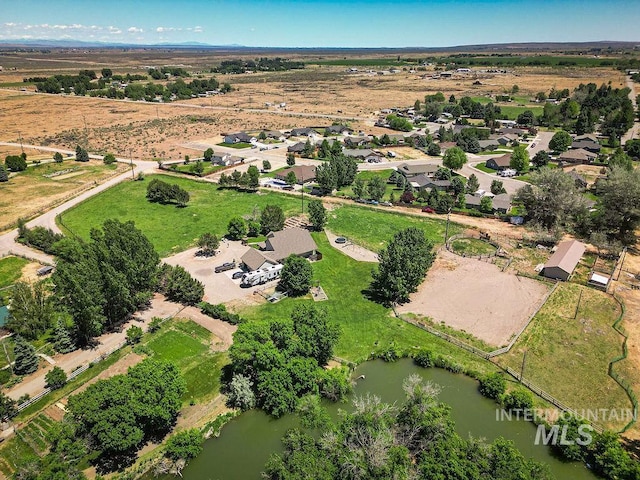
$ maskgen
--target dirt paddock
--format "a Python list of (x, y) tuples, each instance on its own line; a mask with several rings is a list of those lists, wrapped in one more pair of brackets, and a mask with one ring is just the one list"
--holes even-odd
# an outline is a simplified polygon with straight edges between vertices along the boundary
[(524, 325), (530, 316), (541, 304), (548, 289), (543, 283), (509, 273), (504, 273), (496, 266), (490, 263), (469, 258), (462, 258), (443, 249), (439, 254), (425, 280), (417, 292), (411, 295), (410, 302), (396, 309), (401, 313), (412, 313), (425, 316), (459, 330), (463, 330), (488, 343), (497, 347), (507, 344), (512, 336)]

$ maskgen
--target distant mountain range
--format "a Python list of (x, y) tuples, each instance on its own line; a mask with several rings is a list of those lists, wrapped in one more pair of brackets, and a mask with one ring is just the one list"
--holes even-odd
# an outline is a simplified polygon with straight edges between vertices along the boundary
[(640, 42), (616, 41), (570, 42), (536, 42), (466, 45), (442, 47), (304, 47), (271, 47), (245, 46), (236, 44), (226, 45), (215, 45), (199, 42), (191, 42), (144, 44), (89, 42), (76, 40), (27, 39), (21, 40), (0, 40), (0, 48), (130, 48), (134, 49), (145, 48), (208, 49), (227, 49), (254, 51), (258, 50), (273, 51), (362, 51), (381, 52), (390, 51), (437, 52), (465, 51), (470, 52), (513, 51), (582, 50), (598, 49), (603, 50), (612, 49), (614, 50), (640, 48)]

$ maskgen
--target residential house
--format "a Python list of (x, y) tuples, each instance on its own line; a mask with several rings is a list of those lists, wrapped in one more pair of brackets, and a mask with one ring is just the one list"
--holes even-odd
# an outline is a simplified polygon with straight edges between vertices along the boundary
[(234, 133), (228, 134), (224, 136), (224, 143), (230, 144), (243, 143), (251, 143), (256, 141), (256, 138), (250, 135), (245, 132)]
[(401, 134), (389, 134), (388, 137), (392, 143), (396, 144), (401, 145), (405, 143), (405, 136)]
[(291, 255), (297, 255), (304, 258), (314, 259), (317, 254), (317, 245), (307, 230), (298, 227), (294, 227), (275, 232), (269, 233), (265, 241), (260, 246), (260, 250), (250, 248), (241, 258), (242, 261), (249, 270), (256, 270), (263, 267), (267, 264), (274, 265), (272, 264), (283, 263), (285, 259)]
[(451, 180), (436, 180), (425, 175), (421, 174), (414, 177), (409, 180), (409, 182), (414, 188), (423, 189), (435, 190), (440, 191), (448, 191), (451, 187)]
[(584, 244), (575, 240), (560, 242), (553, 254), (545, 264), (542, 273), (544, 277), (567, 281), (574, 271), (586, 249)]
[(478, 142), (482, 150), (493, 150), (499, 147), (499, 143), (497, 140), (493, 139), (488, 139), (486, 140), (479, 140)]
[(517, 135), (513, 134), (504, 134), (499, 137), (498, 137), (496, 141), (501, 145), (504, 146), (510, 145), (515, 141), (517, 141), (519, 137)]
[(315, 181), (316, 177), (316, 167), (309, 165), (298, 165), (288, 168), (276, 173), (275, 178), (279, 180), (285, 181), (289, 173), (292, 172), (295, 174), (298, 184), (306, 183), (308, 182)]
[(244, 158), (236, 156), (233, 156), (229, 154), (225, 153), (226, 154), (213, 154), (211, 162), (214, 164), (224, 166), (228, 166), (243, 163)]
[(316, 130), (315, 130), (311, 128), (306, 127), (302, 128), (296, 128), (291, 130), (290, 135), (295, 137), (316, 135), (317, 134)]
[(505, 154), (499, 157), (493, 157), (485, 162), (486, 167), (494, 170), (501, 171), (509, 168), (511, 160), (511, 154)]
[(398, 166), (397, 171), (402, 174), (405, 178), (410, 179), (419, 175), (424, 175), (428, 177), (432, 177), (438, 169), (438, 165), (427, 163), (409, 162), (411, 163), (404, 163)]
[(591, 136), (583, 136), (581, 137), (576, 137), (571, 145), (571, 149), (583, 149), (590, 152), (595, 154), (599, 154), (602, 148), (595, 137)]
[(350, 134), (354, 131), (348, 127), (343, 125), (332, 125), (325, 128), (325, 131), (331, 135), (345, 135)]
[(292, 145), (288, 146), (287, 151), (289, 153), (298, 153), (298, 154), (303, 152), (305, 148), (305, 142), (299, 142)]
[(567, 151), (562, 153), (558, 156), (558, 160), (563, 163), (582, 164), (586, 164), (591, 163), (597, 158), (597, 154), (591, 152), (581, 148), (576, 149), (571, 149)]
[(511, 208), (512, 200), (512, 196), (506, 193), (502, 193), (493, 197), (492, 202), (493, 210), (502, 213), (507, 213)]
[(518, 137), (528, 134), (528, 130), (526, 129), (514, 127), (505, 127), (498, 130), (501, 135), (514, 135)]
[(241, 258), (242, 263), (245, 265), (245, 269), (249, 271), (253, 271), (258, 270), (272, 266), (278, 264), (278, 262), (266, 256), (260, 251), (254, 248), (249, 248), (245, 254)]
[(368, 145), (372, 141), (372, 137), (365, 135), (361, 136), (349, 136), (345, 137), (344, 142), (345, 146), (352, 148), (362, 147)]
[(482, 197), (470, 194), (465, 194), (465, 204), (466, 208), (473, 209), (479, 209), (481, 204), (481, 201)]
[(439, 145), (442, 154), (443, 154), (450, 148), (458, 146), (456, 142), (441, 142), (437, 145)]
[(284, 136), (281, 131), (269, 130), (264, 130), (263, 132), (267, 139), (271, 139), (279, 141), (284, 141)]

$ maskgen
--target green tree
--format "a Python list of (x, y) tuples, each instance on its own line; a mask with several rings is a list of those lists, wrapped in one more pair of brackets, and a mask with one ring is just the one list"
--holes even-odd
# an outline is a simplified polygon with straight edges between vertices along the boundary
[(467, 194), (473, 194), (478, 191), (479, 187), (480, 187), (479, 182), (476, 175), (475, 174), (471, 174), (468, 179), (465, 189)]
[(510, 161), (510, 167), (520, 173), (525, 173), (529, 171), (530, 165), (530, 161), (528, 152), (524, 146), (519, 146), (514, 148)]
[(531, 110), (527, 110), (517, 116), (517, 124), (525, 126), (529, 126), (529, 127), (534, 125), (535, 117), (532, 111)]
[(342, 400), (349, 394), (352, 392), (352, 388), (349, 371), (345, 366), (341, 368), (334, 368), (327, 370), (323, 370), (318, 374), (319, 392), (321, 396), (335, 402)]
[(294, 185), (297, 183), (297, 179), (295, 173), (296, 172), (290, 171), (287, 175), (285, 179), (286, 183), (293, 186)]
[(291, 319), (293, 326), (293, 330), (297, 340), (291, 351), (295, 356), (308, 357), (313, 358), (319, 366), (323, 366), (327, 364), (333, 355), (333, 350), (339, 338), (340, 330), (338, 326), (328, 321), (327, 316), (327, 311), (308, 304), (301, 304), (295, 307), (291, 315)]
[(260, 174), (258, 169), (255, 165), (251, 165), (247, 170), (248, 180), (247, 186), (251, 189), (257, 189), (259, 185), (259, 178)]
[(609, 157), (608, 165), (611, 169), (613, 167), (618, 167), (629, 171), (633, 171), (633, 166), (631, 158), (622, 150), (622, 148), (618, 147), (613, 154), (612, 153)]
[(549, 148), (556, 152), (563, 152), (567, 150), (572, 144), (573, 140), (569, 133), (563, 130), (560, 130), (554, 134), (552, 138), (549, 143)]
[(10, 316), (7, 326), (10, 330), (30, 340), (36, 339), (52, 326), (54, 311), (51, 297), (47, 293), (44, 283), (38, 282), (32, 286), (25, 282), (18, 281), (14, 286), (12, 290), (12, 296)]
[(27, 166), (26, 160), (22, 156), (16, 155), (10, 155), (5, 157), (5, 165), (6, 169), (12, 172), (17, 172), (26, 170)]
[(507, 410), (511, 410), (522, 411), (526, 409), (531, 409), (533, 406), (533, 398), (530, 392), (528, 391), (518, 389), (510, 392), (503, 397), (502, 401), (504, 405)]
[(79, 145), (77, 145), (76, 150), (76, 155), (75, 160), (79, 162), (88, 162), (90, 158), (88, 153), (86, 149), (83, 148)]
[(359, 199), (365, 197), (367, 193), (367, 187), (365, 182), (363, 178), (359, 176), (357, 176), (354, 181), (352, 188), (355, 197)]
[(465, 183), (463, 179), (465, 177), (458, 176), (454, 176), (456, 177), (451, 178), (451, 189), (453, 193), (454, 196), (458, 196), (460, 193), (464, 192), (465, 187)]
[(217, 249), (218, 249), (220, 242), (219, 238), (214, 234), (208, 232), (204, 232), (198, 239), (197, 245), (202, 253), (206, 256), (210, 256), (215, 255)]
[(229, 222), (227, 227), (228, 233), (228, 237), (232, 240), (240, 240), (246, 236), (247, 232), (247, 227), (246, 223), (242, 217), (233, 217)]
[(114, 154), (110, 153), (108, 153), (104, 156), (103, 161), (103, 163), (107, 165), (108, 165), (112, 164), (116, 162), (116, 158)]
[(314, 156), (315, 152), (315, 147), (311, 142), (308, 138), (301, 153), (301, 156), (305, 158), (311, 158)]
[(547, 166), (550, 160), (550, 157), (547, 151), (541, 150), (535, 154), (532, 160), (533, 165), (537, 168), (539, 169), (543, 167)]
[(260, 222), (263, 235), (272, 232), (283, 230), (285, 219), (284, 213), (281, 207), (276, 205), (267, 205), (261, 210)]
[(481, 378), (479, 382), (479, 391), (484, 396), (492, 399), (499, 400), (506, 390), (506, 381), (503, 375), (499, 373), (491, 373)]
[(370, 289), (383, 302), (389, 304), (407, 301), (410, 293), (415, 292), (425, 276), (433, 261), (434, 257), (432, 243), (426, 239), (424, 232), (418, 228), (412, 227), (396, 233), (390, 243), (380, 251), (379, 256), (380, 263), (377, 271), (373, 272), (373, 279)]
[(506, 189), (505, 189), (502, 181), (498, 180), (493, 180), (491, 184), (490, 190), (492, 194), (497, 195), (501, 194), (506, 193)]
[(484, 213), (491, 213), (493, 210), (492, 200), (491, 197), (487, 196), (483, 196), (481, 199), (480, 204), (480, 211)]
[(263, 168), (264, 171), (268, 171), (272, 169), (270, 161), (266, 160), (263, 160), (262, 164)]
[(321, 231), (326, 223), (327, 217), (326, 209), (323, 204), (321, 200), (311, 200), (308, 205), (309, 219), (315, 231)]
[(126, 342), (130, 345), (134, 345), (140, 342), (142, 338), (144, 331), (138, 326), (134, 325), (127, 329), (126, 336)]
[(184, 305), (196, 305), (201, 301), (204, 294), (204, 287), (202, 283), (192, 277), (190, 273), (180, 266), (171, 266), (167, 264), (163, 264), (159, 276), (159, 280), (158, 291), (166, 295), (168, 300), (180, 303)]
[(56, 351), (60, 353), (68, 353), (75, 350), (76, 347), (70, 334), (68, 329), (62, 319), (58, 319), (55, 329), (53, 333), (53, 346)]
[(7, 396), (4, 392), (0, 392), (0, 420), (4, 421), (5, 419), (9, 419), (13, 417), (17, 414), (16, 401)]
[(624, 149), (627, 154), (633, 159), (640, 160), (640, 139), (634, 139), (628, 140), (625, 144)]
[(457, 147), (453, 147), (446, 150), (443, 159), (443, 165), (448, 168), (452, 170), (459, 170), (467, 162), (467, 158), (465, 152), (461, 148)]
[(204, 160), (208, 162), (211, 162), (213, 158), (214, 154), (214, 152), (212, 148), (208, 148), (204, 151), (203, 156)]
[(640, 170), (636, 169), (630, 171), (614, 166), (609, 172), (606, 180), (598, 183), (600, 192), (599, 220), (604, 230), (625, 244), (633, 244), (635, 240), (635, 231), (640, 223)]
[(310, 262), (304, 258), (294, 255), (290, 255), (285, 261), (281, 272), (280, 281), (278, 287), (280, 290), (288, 292), (290, 296), (299, 296), (307, 294), (311, 286), (313, 271)]
[(382, 177), (378, 176), (374, 176), (368, 181), (367, 188), (368, 192), (371, 199), (376, 201), (380, 201), (384, 195), (386, 190), (386, 184)]
[(45, 375), (45, 379), (46, 383), (45, 386), (54, 390), (61, 388), (66, 384), (67, 380), (67, 376), (65, 372), (59, 366), (55, 366)]
[(328, 162), (324, 164), (320, 165), (316, 168), (316, 181), (323, 192), (330, 193), (338, 187), (337, 176), (335, 170)]
[(14, 338), (14, 355), (15, 361), (13, 369), (16, 375), (26, 375), (35, 372), (38, 367), (39, 361), (34, 347), (18, 334)]
[(63, 161), (63, 157), (61, 153), (59, 152), (55, 152), (53, 156), (53, 159), (55, 163), (62, 163)]
[(202, 443), (204, 442), (204, 438), (200, 430), (196, 428), (191, 428), (193, 429), (184, 430), (171, 436), (167, 442), (165, 447), (164, 456), (174, 462), (178, 462), (180, 460), (187, 462), (199, 455), (202, 451)]
[(286, 158), (286, 162), (288, 166), (294, 166), (295, 164), (295, 155), (292, 153), (288, 153)]
[(578, 194), (574, 179), (567, 173), (559, 169), (542, 168), (538, 172), (531, 173), (531, 183), (520, 188), (514, 196), (514, 201), (522, 204), (526, 211), (528, 219), (546, 229), (552, 229), (564, 225), (572, 225), (577, 214), (584, 209), (584, 201), (582, 196)]
[(202, 161), (200, 160), (196, 160), (196, 161), (190, 168), (191, 172), (201, 176), (204, 171), (204, 165)]
[(4, 166), (0, 164), (0, 183), (7, 182), (8, 182), (9, 178), (8, 172)]

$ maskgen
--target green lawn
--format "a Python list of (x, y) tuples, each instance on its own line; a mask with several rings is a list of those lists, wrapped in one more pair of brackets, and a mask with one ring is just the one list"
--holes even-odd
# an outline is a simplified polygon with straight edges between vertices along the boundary
[(249, 148), (253, 145), (251, 143), (241, 142), (230, 144), (222, 142), (216, 145), (226, 147), (237, 149), (242, 149)]
[[(621, 409), (632, 408), (623, 389), (607, 374), (609, 362), (622, 353), (622, 337), (611, 327), (621, 312), (618, 305), (610, 296), (593, 289), (570, 283), (561, 283), (508, 354), (496, 358), (500, 365), (509, 366), (520, 372), (524, 353), (527, 352), (524, 376), (569, 406), (577, 410), (606, 408), (611, 409)], [(617, 429), (623, 427), (625, 422), (614, 422), (606, 426)], [(582, 294), (576, 318), (574, 319), (581, 290)]]
[(542, 115), (543, 111), (543, 107), (539, 106), (527, 106), (497, 105), (500, 107), (501, 113), (511, 120), (515, 120), (520, 114), (528, 110), (532, 111), (535, 116)]
[[(436, 243), (442, 243), (444, 239), (446, 220), (445, 216), (440, 220), (422, 217), (417, 209), (417, 216), (400, 214), (395, 212), (349, 205), (342, 205), (329, 213), (327, 228), (336, 234), (344, 236), (358, 244), (375, 251), (379, 250), (399, 230), (411, 227), (417, 227), (424, 230), (428, 239)], [(450, 223), (449, 235), (458, 233), (462, 230), (458, 224)]]
[[(394, 342), (399, 349), (408, 350), (418, 347), (428, 347), (438, 354), (452, 357), (458, 362), (472, 369), (483, 372), (492, 371), (494, 367), (489, 363), (474, 356), (418, 328), (404, 322), (392, 316), (390, 309), (367, 299), (363, 293), (368, 287), (371, 280), (371, 272), (374, 265), (353, 260), (331, 246), (323, 233), (314, 233), (314, 238), (324, 258), (320, 261), (313, 263), (314, 279), (318, 281), (328, 296), (328, 300), (316, 305), (327, 309), (329, 319), (339, 324), (341, 328), (341, 335), (335, 352), (337, 356), (356, 362), (364, 361), (374, 350), (386, 348)], [(311, 299), (308, 297), (296, 299), (288, 298), (274, 304), (268, 303), (259, 306), (242, 308), (241, 315), (252, 321), (265, 321), (289, 316), (295, 305), (306, 302), (311, 303)]]
[(0, 289), (13, 285), (22, 275), (22, 269), (30, 262), (22, 258), (10, 256), (0, 259)]
[(211, 332), (191, 320), (175, 319), (165, 323), (159, 331), (151, 335), (144, 345), (154, 358), (171, 362), (177, 365), (186, 382), (187, 390), (183, 397), (184, 402), (193, 403), (201, 403), (214, 397), (219, 393), (221, 368), (228, 362), (226, 353), (215, 353), (210, 351)]
[[(168, 169), (184, 173), (192, 173), (196, 162), (192, 162), (186, 165), (182, 164), (178, 164), (170, 165)], [(209, 162), (203, 162), (204, 169), (200, 176), (205, 176), (221, 170), (227, 167), (219, 165), (214, 165)]]
[(485, 241), (473, 238), (460, 238), (451, 242), (451, 248), (457, 253), (471, 256), (486, 255), (491, 254), (496, 252), (496, 247)]
[[(365, 171), (357, 173), (357, 178), (362, 178), (366, 183), (374, 177), (381, 177), (387, 185), (383, 196), (382, 201), (388, 201), (392, 192), (393, 192), (396, 200), (398, 200), (402, 194), (404, 190), (397, 189), (395, 185), (386, 183), (391, 174), (395, 170), (391, 169), (384, 169), (386, 170), (370, 171)], [(339, 196), (354, 196), (352, 186), (348, 186), (339, 191)]]
[[(226, 233), (229, 219), (235, 216), (250, 215), (257, 208), (263, 207), (268, 204), (280, 205), (288, 216), (299, 213), (300, 201), (296, 197), (269, 192), (250, 193), (231, 190), (218, 190), (216, 185), (199, 181), (165, 176), (147, 176), (143, 182), (123, 182), (63, 213), (57, 220), (62, 229), (88, 240), (91, 228), (98, 227), (107, 219), (114, 218), (124, 221), (132, 219), (150, 240), (160, 255), (164, 256), (190, 248), (202, 233), (211, 232), (220, 236)], [(189, 192), (191, 198), (187, 208), (148, 202), (145, 197), (147, 184), (153, 178), (159, 178), (171, 184), (178, 184)]]
[(497, 171), (486, 166), (486, 162), (481, 162), (483, 163), (476, 164), (475, 167), (476, 168), (486, 173), (490, 173), (491, 174), (496, 172)]

